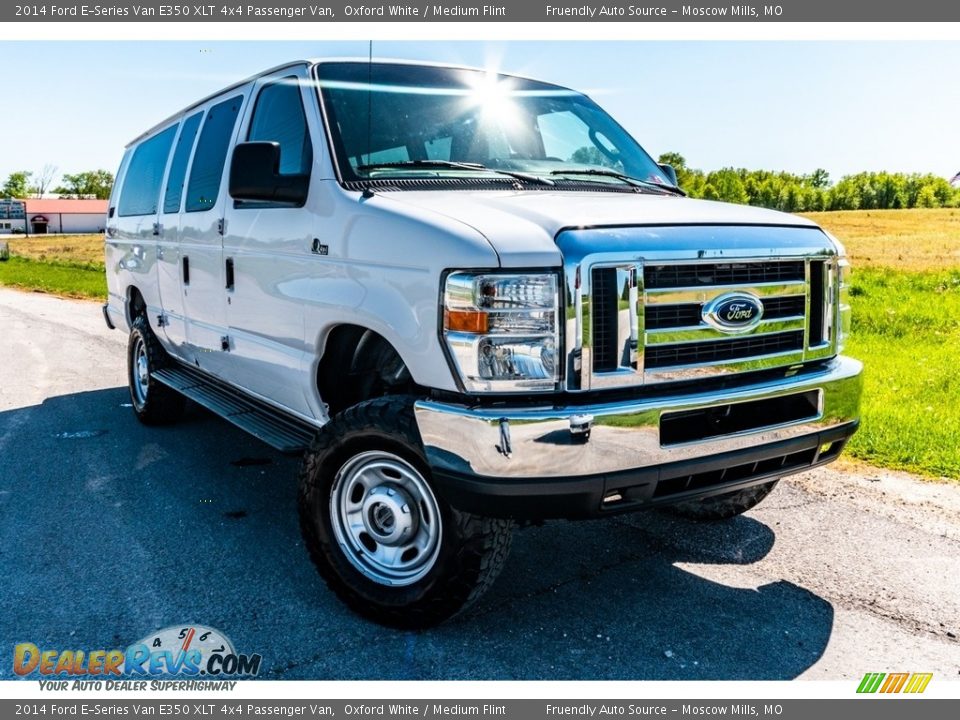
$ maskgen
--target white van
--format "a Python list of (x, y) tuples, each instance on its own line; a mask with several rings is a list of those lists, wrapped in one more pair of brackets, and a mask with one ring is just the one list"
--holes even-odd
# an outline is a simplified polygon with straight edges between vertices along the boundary
[(129, 380), (135, 415), (146, 424), (172, 422), (190, 398), (283, 452), (302, 453), (299, 513), (307, 549), (329, 586), (353, 609), (381, 623), (414, 628), (439, 623), (473, 602), (494, 579), (506, 558), (515, 521), (597, 517), (662, 506), (697, 520), (725, 519), (753, 507), (783, 476), (834, 460), (858, 425), (862, 365), (839, 355), (849, 326), (844, 251), (838, 242), (808, 220), (763, 209), (687, 199), (670, 167), (658, 165), (603, 109), (579, 92), (529, 79), (457, 67), (378, 61), (301, 61), (274, 68), (185, 108), (128, 145), (110, 203), (106, 247), (109, 294), (105, 322), (129, 332)]

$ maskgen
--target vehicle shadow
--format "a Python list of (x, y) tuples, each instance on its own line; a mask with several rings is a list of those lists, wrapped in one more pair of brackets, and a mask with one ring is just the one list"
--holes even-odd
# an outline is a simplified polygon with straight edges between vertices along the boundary
[[(474, 615), (493, 624), (511, 622), (527, 653), (540, 658), (541, 665), (520, 664), (518, 677), (530, 679), (735, 679), (770, 680), (795, 678), (821, 658), (831, 635), (834, 614), (832, 604), (810, 591), (786, 580), (748, 584), (736, 567), (761, 561), (772, 548), (776, 537), (770, 527), (746, 515), (725, 522), (704, 524), (673, 517), (665, 512), (650, 511), (611, 519), (576, 523), (556, 522), (518, 532), (509, 565)], [(504, 658), (501, 677), (511, 677), (509, 652)]]
[[(0, 567), (4, 568), (5, 592), (0, 595), (0, 647), (28, 641), (49, 648), (105, 649), (125, 647), (155, 630), (178, 623), (199, 623), (221, 629), (241, 652), (262, 654), (264, 679), (786, 679), (798, 676), (822, 656), (833, 626), (833, 606), (810, 591), (784, 580), (750, 586), (736, 568), (761, 560), (774, 544), (772, 528), (750, 517), (703, 526), (657, 512), (579, 523), (558, 522), (517, 531), (511, 558), (494, 588), (470, 611), (439, 628), (414, 634), (376, 626), (353, 615), (326, 587), (312, 567), (301, 542), (295, 510), (297, 459), (282, 455), (194, 405), (175, 426), (148, 428), (134, 420), (125, 387), (49, 398), (40, 405), (0, 412)], [(0, 660), (0, 678), (14, 678), (9, 654)]]

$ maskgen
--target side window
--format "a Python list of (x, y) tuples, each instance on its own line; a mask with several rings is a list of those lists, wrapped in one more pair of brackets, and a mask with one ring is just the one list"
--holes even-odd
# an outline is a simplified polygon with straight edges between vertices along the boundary
[(177, 126), (175, 125), (142, 142), (135, 150), (126, 173), (121, 192), (118, 209), (118, 215), (123, 216), (148, 215), (157, 213), (161, 185), (169, 154)]
[(258, 96), (251, 121), (247, 140), (252, 141), (278, 142), (280, 149), (280, 175), (304, 175), (309, 174), (312, 161), (312, 147), (307, 126), (299, 85), (296, 77), (289, 77), (272, 83), (263, 87)]
[(175, 213), (179, 211), (184, 187), (186, 169), (200, 123), (202, 112), (198, 112), (187, 119), (182, 125), (181, 130), (174, 153), (164, 196), (163, 213)]
[(196, 149), (190, 175), (185, 206), (185, 212), (194, 212), (208, 210), (214, 206), (218, 197), (227, 153), (233, 131), (243, 100), (242, 96), (237, 96), (211, 107), (206, 116)]

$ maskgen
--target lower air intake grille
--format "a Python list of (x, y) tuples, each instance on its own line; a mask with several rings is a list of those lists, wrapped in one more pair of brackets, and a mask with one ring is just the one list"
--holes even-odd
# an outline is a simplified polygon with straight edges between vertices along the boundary
[(749, 358), (802, 349), (804, 331), (796, 331), (740, 339), (709, 341), (676, 345), (653, 346), (647, 348), (645, 365), (647, 369), (715, 363), (745, 358)]
[(715, 486), (767, 476), (775, 476), (780, 472), (809, 466), (817, 461), (816, 447), (782, 456), (745, 464), (732, 466), (725, 469), (672, 478), (659, 482), (652, 497), (659, 499), (698, 490), (704, 490)]

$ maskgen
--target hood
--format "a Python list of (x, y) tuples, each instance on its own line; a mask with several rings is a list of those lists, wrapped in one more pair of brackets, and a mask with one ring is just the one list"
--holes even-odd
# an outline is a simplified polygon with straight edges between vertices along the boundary
[(495, 191), (403, 191), (377, 192), (381, 198), (432, 213), (440, 214), (470, 226), (486, 237), (498, 254), (503, 267), (548, 267), (560, 264), (561, 258), (554, 239), (561, 230), (611, 227), (677, 225), (767, 225), (805, 227), (818, 227), (812, 221), (793, 215), (754, 207), (680, 197), (609, 192), (538, 191)]

